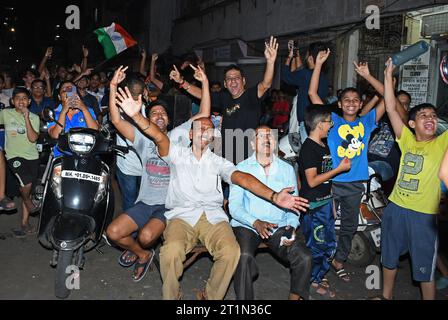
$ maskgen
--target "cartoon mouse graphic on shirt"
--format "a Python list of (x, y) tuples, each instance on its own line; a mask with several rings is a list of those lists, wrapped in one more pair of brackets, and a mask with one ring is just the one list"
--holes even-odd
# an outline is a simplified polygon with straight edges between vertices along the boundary
[(362, 138), (364, 138), (365, 132), (364, 126), (360, 121), (359, 125), (352, 128), (348, 125), (344, 125), (338, 128), (338, 134), (343, 140), (341, 144), (338, 148), (338, 156), (341, 158), (345, 158), (352, 159), (356, 156), (360, 156), (362, 151), (365, 147), (365, 145), (362, 141)]

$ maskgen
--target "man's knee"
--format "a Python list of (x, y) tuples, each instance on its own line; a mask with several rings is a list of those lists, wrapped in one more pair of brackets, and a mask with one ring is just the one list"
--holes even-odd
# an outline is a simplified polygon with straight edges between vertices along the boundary
[[(152, 228), (146, 227), (141, 230), (141, 231), (138, 236), (138, 239), (140, 243), (143, 247), (148, 247), (152, 245), (159, 237), (160, 235), (163, 231), (162, 229), (159, 231)], [(153, 227), (156, 228), (158, 227)]]
[(290, 259), (291, 268), (301, 267), (307, 269), (311, 269), (312, 267), (313, 260), (312, 256), (311, 251), (304, 247), (295, 245), (297, 246), (292, 247), (289, 254), (289, 261)]
[(119, 241), (122, 238), (121, 229), (119, 225), (113, 222), (108, 226), (108, 227), (106, 231), (107, 238), (112, 241), (115, 242)]
[(239, 244), (235, 241), (231, 241), (224, 244), (222, 246), (218, 251), (217, 254), (219, 259), (225, 260), (232, 261), (234, 260), (239, 261), (241, 253)]
[(171, 241), (169, 242), (165, 242), (161, 248), (160, 251), (160, 260), (163, 261), (167, 262), (177, 259), (175, 258), (180, 258), (182, 261), (186, 255), (185, 243), (181, 241)]

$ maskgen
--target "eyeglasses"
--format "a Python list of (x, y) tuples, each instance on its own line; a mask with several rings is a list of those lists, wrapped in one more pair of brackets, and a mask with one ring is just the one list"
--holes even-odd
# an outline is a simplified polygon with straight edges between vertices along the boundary
[(228, 82), (237, 82), (242, 80), (242, 77), (234, 77), (232, 78), (228, 77), (230, 78), (225, 78), (225, 81)]
[(332, 120), (325, 120), (321, 122), (330, 123), (330, 126), (334, 126), (334, 121)]
[(33, 86), (32, 89), (44, 89), (44, 87), (42, 86)]

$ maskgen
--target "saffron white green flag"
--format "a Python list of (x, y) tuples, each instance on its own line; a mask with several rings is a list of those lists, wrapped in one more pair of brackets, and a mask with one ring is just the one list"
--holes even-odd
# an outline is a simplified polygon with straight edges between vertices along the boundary
[(125, 50), (137, 44), (137, 43), (120, 25), (116, 23), (112, 23), (112, 25), (107, 27), (101, 28), (94, 31), (94, 33), (98, 36), (98, 40), (103, 47), (106, 58), (109, 59), (119, 54)]

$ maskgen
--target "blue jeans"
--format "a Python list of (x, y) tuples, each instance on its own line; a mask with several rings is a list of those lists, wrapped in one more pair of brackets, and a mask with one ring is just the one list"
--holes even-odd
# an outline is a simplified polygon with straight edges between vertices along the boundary
[(306, 240), (306, 245), (311, 251), (313, 259), (313, 265), (311, 277), (311, 282), (320, 283), (330, 268), (330, 260), (333, 256), (336, 250), (336, 243), (335, 222), (333, 214), (333, 204), (332, 201), (327, 204), (309, 211), (304, 217), (301, 227)]
[(139, 176), (133, 176), (127, 175), (120, 171), (121, 170), (117, 167), (116, 174), (121, 193), (122, 201), (122, 208), (124, 212), (133, 207), (134, 206), (138, 196), (140, 187), (141, 177)]

